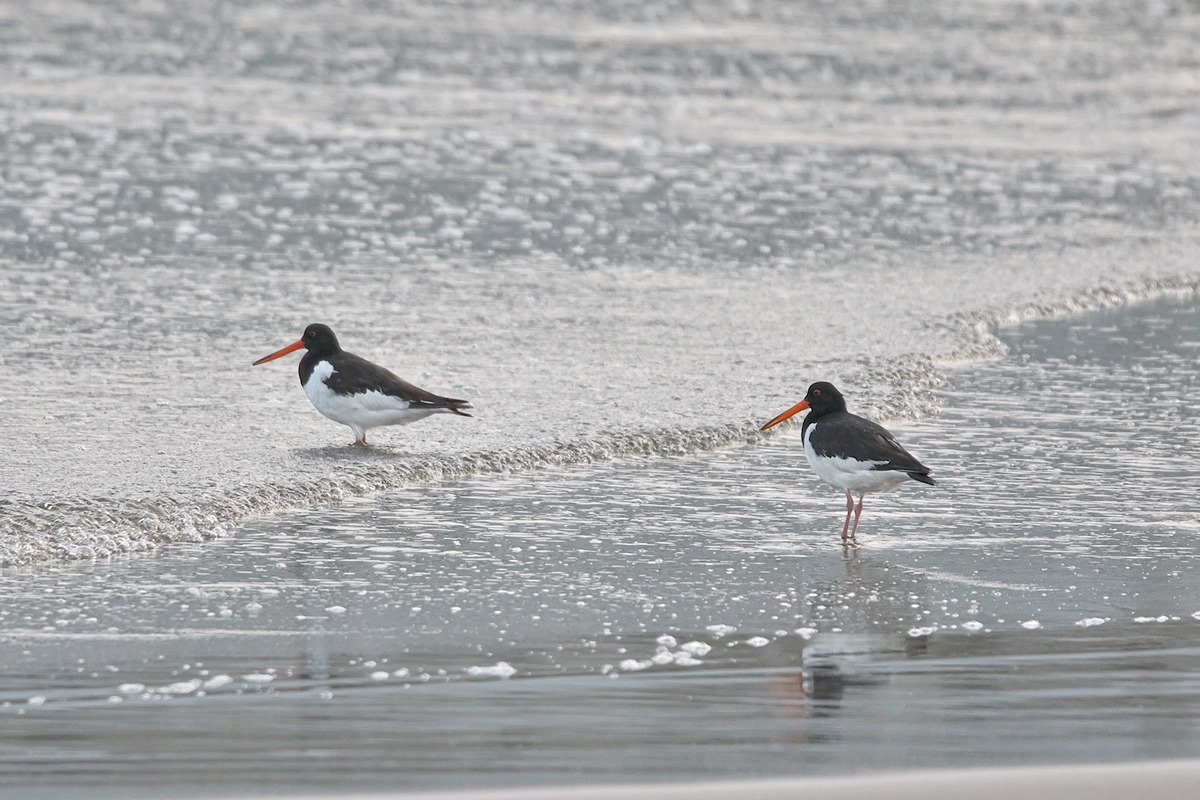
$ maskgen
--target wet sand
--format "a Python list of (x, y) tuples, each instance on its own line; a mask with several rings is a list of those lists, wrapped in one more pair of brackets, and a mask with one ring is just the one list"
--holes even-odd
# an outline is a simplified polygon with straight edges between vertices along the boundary
[[(847, 778), (777, 780), (610, 787), (573, 787), (570, 791), (571, 800), (671, 800), (675, 799), (722, 800), (733, 797), (748, 800), (799, 800), (818, 796), (827, 800), (958, 800), (964, 796), (977, 800), (1005, 800), (1016, 797), (1038, 800), (1139, 800), (1149, 795), (1162, 800), (1191, 800), (1200, 781), (1200, 761), (1160, 761), (1129, 765), (1098, 765), (1012, 769), (918, 771)], [(547, 800), (564, 797), (562, 788), (541, 790), (337, 795), (345, 800), (388, 800), (395, 797), (407, 800)], [(297, 800), (321, 797), (328, 799), (331, 795), (292, 795)]]

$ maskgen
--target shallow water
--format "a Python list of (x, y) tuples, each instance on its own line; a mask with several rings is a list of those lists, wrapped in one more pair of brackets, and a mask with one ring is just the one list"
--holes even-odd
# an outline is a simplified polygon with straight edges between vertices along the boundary
[(0, 785), (57, 796), (85, 786), (115, 796), (243, 789), (443, 787), (846, 773), (888, 768), (1117, 760), (1196, 755), (1200, 565), (1195, 557), (1200, 413), (1192, 364), (1200, 339), (1200, 304), (1193, 298), (1022, 326), (1004, 333), (1010, 358), (957, 371), (938, 393), (941, 415), (892, 428), (934, 470), (940, 484), (868, 498), (856, 549), (839, 544), (841, 500), (802, 466), (796, 425), (765, 443), (698, 455), (555, 469), (424, 486), (253, 522), (225, 541), (167, 547), (157, 557), (5, 569), (0, 616)]
[[(62, 796), (296, 787), (426, 787), (858, 771), (892, 766), (1192, 756), (1195, 496), (1195, 312), (1166, 305), (1030, 325), (1008, 335), (1014, 360), (978, 366), (1001, 352), (991, 325), (1103, 307), (1200, 285), (1194, 70), (1200, 59), (1200, 13), (1183, 6), (736, 2), (309, 3), (0, 2), (0, 439), (0, 788)], [(846, 386), (856, 409), (887, 418), (941, 481), (868, 501), (860, 549), (841, 551), (840, 502), (803, 469), (794, 431), (761, 438), (755, 425), (797, 399), (814, 377)], [(331, 323), (349, 348), (430, 389), (471, 399), (477, 416), (374, 432), (369, 452), (346, 447), (350, 433), (313, 412), (286, 361), (250, 368), (314, 321)], [(1142, 398), (1135, 428), (1122, 398)]]
[[(927, 410), (938, 359), (978, 353), (990, 344), (961, 322), (1070, 307), (1082, 293), (1090, 306), (1199, 281), (1195, 225), (1200, 187), (1192, 78), (1200, 53), (1200, 15), (1187, 8), (1108, 5), (1026, 7), (1000, 1), (950, 9), (939, 3), (464, 3), (297, 3), (25, 2), (0, 4), (0, 335), (0, 370), (19, 378), (1, 388), (0, 564), (101, 556), (226, 535), (247, 517), (426, 480), (642, 454), (692, 452), (748, 438), (755, 418), (813, 374), (858, 387), (873, 411), (908, 416)], [(381, 457), (345, 456), (349, 433), (312, 412), (287, 361), (250, 369), (251, 361), (295, 339), (310, 321), (331, 323), (349, 348), (432, 390), (473, 400), (477, 420), (438, 419), (373, 435)]]

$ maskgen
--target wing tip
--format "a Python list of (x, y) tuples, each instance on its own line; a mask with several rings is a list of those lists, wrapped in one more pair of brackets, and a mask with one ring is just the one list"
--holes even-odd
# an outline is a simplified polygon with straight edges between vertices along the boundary
[(916, 481), (932, 486), (936, 484), (933, 478), (927, 473), (911, 471), (907, 473), (909, 477)]

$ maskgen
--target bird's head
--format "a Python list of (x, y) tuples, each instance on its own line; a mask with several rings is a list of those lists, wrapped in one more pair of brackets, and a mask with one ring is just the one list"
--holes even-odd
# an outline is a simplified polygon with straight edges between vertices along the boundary
[(319, 323), (314, 323), (307, 326), (300, 339), (269, 355), (255, 361), (252, 365), (259, 365), (276, 359), (302, 348), (306, 348), (309, 352), (320, 356), (331, 355), (341, 350), (336, 336), (329, 326)]
[(837, 388), (830, 383), (825, 381), (814, 382), (810, 386), (804, 399), (792, 407), (778, 415), (759, 429), (764, 431), (779, 424), (802, 411), (809, 410), (812, 418), (838, 411), (845, 411), (847, 407), (844, 397)]

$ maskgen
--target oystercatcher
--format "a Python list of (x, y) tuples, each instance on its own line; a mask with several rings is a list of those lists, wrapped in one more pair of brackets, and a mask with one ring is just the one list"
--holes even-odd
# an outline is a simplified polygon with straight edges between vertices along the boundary
[(469, 417), (462, 409), (471, 408), (467, 401), (439, 396), (412, 385), (388, 370), (342, 349), (332, 329), (324, 324), (315, 323), (308, 326), (299, 340), (254, 362), (254, 366), (274, 360), (301, 348), (308, 349), (299, 364), (299, 378), (306, 394), (316, 409), (325, 416), (352, 429), (356, 445), (366, 445), (366, 431), (379, 426), (409, 424), (436, 413), (452, 413)]
[[(811, 385), (802, 401), (777, 416), (760, 428), (764, 431), (786, 420), (800, 411), (810, 410), (802, 424), (802, 439), (806, 456), (812, 468), (822, 480), (844, 491), (847, 499), (847, 513), (842, 533), (843, 540), (854, 539), (865, 494), (893, 490), (910, 479), (932, 486), (931, 470), (906, 451), (888, 430), (873, 422), (848, 412), (845, 397), (830, 383), (822, 381)], [(852, 494), (859, 496), (856, 508)], [(855, 523), (850, 527), (851, 512)]]

